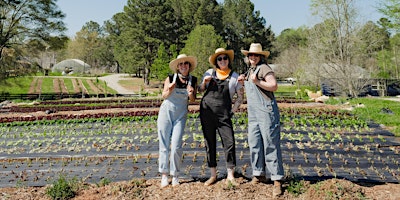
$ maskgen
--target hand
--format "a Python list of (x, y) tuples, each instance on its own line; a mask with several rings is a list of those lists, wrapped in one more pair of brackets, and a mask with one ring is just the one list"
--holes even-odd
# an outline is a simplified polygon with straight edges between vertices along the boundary
[(259, 81), (256, 75), (256, 74), (251, 74), (250, 76), (250, 80), (254, 81), (252, 82), (256, 84), (260, 82), (260, 79)]
[(175, 88), (176, 83), (174, 81), (172, 84), (171, 82), (168, 86), (168, 90), (171, 91)]
[(244, 85), (245, 76), (246, 75), (242, 74), (238, 77), (238, 82), (243, 85)]
[(188, 84), (187, 89), (188, 94), (192, 94), (194, 90), (194, 89), (190, 84), (189, 86)]
[(211, 81), (212, 77), (210, 76), (205, 76), (203, 80), (204, 84), (207, 84)]

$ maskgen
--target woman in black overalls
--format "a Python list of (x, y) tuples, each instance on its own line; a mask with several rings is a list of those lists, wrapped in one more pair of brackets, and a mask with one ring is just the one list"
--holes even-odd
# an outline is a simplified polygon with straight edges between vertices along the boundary
[[(210, 56), (209, 61), (216, 68), (207, 70), (203, 77), (202, 82), (199, 87), (200, 92), (205, 91), (200, 104), (200, 119), (206, 144), (207, 162), (211, 172), (211, 176), (205, 183), (206, 186), (214, 184), (217, 180), (216, 167), (217, 167), (216, 154), (216, 136), (217, 132), (220, 135), (225, 155), (227, 171), (227, 183), (236, 184), (234, 177), (234, 168), (236, 165), (235, 142), (231, 118), (234, 112), (236, 112), (243, 100), (243, 95), (244, 91), (243, 86), (243, 80), (238, 81), (239, 75), (233, 71), (231, 66), (234, 56), (233, 50), (226, 50), (223, 48), (218, 48), (213, 55)], [(237, 100), (232, 108), (232, 99), (235, 94), (237, 94)]]

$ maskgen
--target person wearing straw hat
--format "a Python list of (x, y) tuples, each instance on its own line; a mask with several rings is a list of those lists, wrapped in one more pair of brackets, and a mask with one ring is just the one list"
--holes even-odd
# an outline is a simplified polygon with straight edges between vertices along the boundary
[(257, 43), (251, 43), (249, 50), (241, 50), (248, 60), (249, 68), (247, 75), (240, 75), (244, 78), (245, 90), (247, 99), (248, 121), (248, 140), (250, 151), (253, 178), (252, 183), (266, 182), (268, 175), (274, 183), (273, 196), (275, 197), (282, 194), (281, 180), (284, 178), (284, 173), (280, 144), (280, 115), (274, 93), (278, 87), (276, 79), (273, 71), (266, 61), (270, 53), (269, 51), (263, 51), (261, 44)]
[[(215, 67), (210, 69), (205, 72), (198, 90), (200, 92), (204, 92), (200, 105), (200, 119), (205, 140), (207, 160), (208, 167), (210, 168), (211, 176), (205, 183), (206, 187), (213, 184), (217, 181), (216, 141), (217, 132), (222, 140), (225, 155), (227, 171), (227, 176), (226, 183), (236, 185), (234, 174), (234, 169), (236, 165), (235, 142), (233, 128), (231, 119), (233, 115), (239, 108), (243, 101), (244, 90), (243, 87), (243, 80), (239, 79), (239, 74), (238, 74), (232, 70), (232, 64), (234, 57), (234, 51), (222, 48), (218, 48), (209, 58), (209, 63)], [(237, 97), (233, 107), (232, 105), (235, 93)]]
[(174, 73), (173, 75), (169, 75), (165, 80), (162, 95), (164, 100), (160, 107), (157, 121), (157, 125), (159, 142), (159, 171), (162, 175), (161, 180), (161, 188), (169, 186), (168, 173), (172, 176), (172, 186), (176, 186), (179, 185), (179, 176), (182, 153), (182, 138), (187, 118), (188, 108), (188, 100), (195, 102), (197, 90), (197, 78), (189, 74), (195, 69), (197, 62), (196, 57), (181, 54), (169, 63), (169, 67)]

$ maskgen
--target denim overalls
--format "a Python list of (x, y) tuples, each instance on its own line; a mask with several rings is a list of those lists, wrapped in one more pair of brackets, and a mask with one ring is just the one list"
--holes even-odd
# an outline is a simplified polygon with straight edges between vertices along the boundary
[[(245, 87), (247, 99), (248, 119), (248, 141), (250, 150), (251, 164), (253, 172), (253, 176), (259, 176), (264, 175), (271, 176), (271, 180), (280, 180), (283, 178), (284, 174), (280, 144), (280, 116), (276, 100), (275, 99), (267, 100), (262, 96), (261, 92), (253, 82), (246, 80), (245, 83)], [(257, 74), (260, 69), (260, 64), (253, 73)]]
[[(174, 176), (178, 176), (180, 171), (180, 161), (182, 154), (182, 137), (184, 132), (185, 124), (187, 119), (188, 107), (188, 93), (186, 88), (177, 88), (175, 87), (171, 94), (164, 100), (160, 107), (159, 113), (157, 121), (159, 144), (159, 173), (168, 173), (170, 168), (170, 175)], [(178, 79), (177, 74), (174, 74), (173, 81), (174, 82)], [(188, 84), (192, 85), (191, 80), (190, 74)], [(170, 153), (170, 159), (167, 158)], [(170, 145), (171, 149), (169, 150)]]
[(224, 80), (220, 80), (216, 78), (216, 72), (214, 71), (212, 75), (213, 79), (209, 82), (207, 90), (201, 101), (200, 108), (200, 118), (204, 136), (205, 137), (207, 158), (208, 167), (217, 167), (216, 154), (216, 136), (217, 132), (220, 135), (225, 154), (227, 168), (232, 168), (236, 166), (235, 143), (231, 118), (232, 112), (231, 114), (232, 102), (229, 90), (229, 81), (233, 72), (231, 72), (228, 78)]

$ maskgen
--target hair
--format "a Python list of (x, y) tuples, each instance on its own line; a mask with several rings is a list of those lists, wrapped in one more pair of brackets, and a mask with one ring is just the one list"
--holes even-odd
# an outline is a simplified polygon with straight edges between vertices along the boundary
[[(267, 64), (267, 60), (266, 62), (267, 58), (264, 56), (266, 55), (258, 54), (260, 57), (260, 61), (256, 64), (257, 66), (263, 64)], [(246, 56), (244, 60), (244, 61), (247, 65), (251, 65), (250, 64), (248, 57), (250, 56)]]

